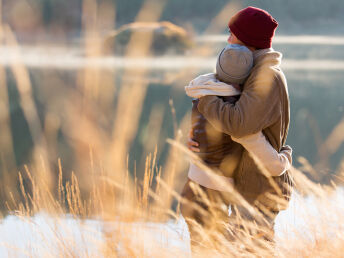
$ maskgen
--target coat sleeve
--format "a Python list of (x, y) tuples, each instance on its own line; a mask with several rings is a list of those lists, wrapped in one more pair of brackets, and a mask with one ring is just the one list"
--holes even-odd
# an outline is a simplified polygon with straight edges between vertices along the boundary
[(277, 121), (281, 114), (281, 106), (279, 90), (277, 81), (278, 79), (273, 75), (269, 76), (258, 76), (253, 80), (247, 82), (239, 100), (234, 104), (228, 103), (215, 96), (206, 96), (201, 98), (198, 105), (198, 109), (204, 116), (214, 127), (223, 132), (237, 138), (256, 133), (268, 127)]
[(243, 146), (254, 158), (258, 162), (264, 167), (271, 176), (280, 176), (288, 170), (290, 169), (292, 162), (292, 148), (289, 146), (283, 146), (280, 152), (277, 152), (268, 141), (262, 132), (257, 132), (259, 133), (246, 136), (240, 138), (236, 138), (232, 137), (232, 140), (237, 142)]

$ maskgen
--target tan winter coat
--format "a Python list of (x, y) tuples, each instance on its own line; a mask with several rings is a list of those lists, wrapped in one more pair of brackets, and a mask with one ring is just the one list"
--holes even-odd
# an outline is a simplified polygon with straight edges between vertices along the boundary
[[(198, 109), (213, 126), (227, 134), (237, 138), (262, 131), (269, 141), (272, 146), (278, 151), (280, 151), (286, 140), (288, 132), (290, 115), (289, 98), (286, 79), (280, 68), (281, 58), (281, 54), (270, 49), (262, 49), (254, 52), (255, 61), (254, 66), (249, 77), (243, 87), (243, 91), (240, 98), (235, 104), (227, 103), (215, 96), (206, 96), (201, 98), (198, 104)], [(276, 195), (281, 196), (288, 201), (290, 196), (291, 177), (289, 170), (281, 176), (271, 178), (274, 180), (282, 191), (275, 190), (267, 177), (263, 175), (258, 166), (245, 149), (239, 148), (240, 153), (232, 153), (240, 159), (239, 165), (234, 173), (235, 187), (248, 202), (252, 204), (257, 202), (272, 210), (277, 211), (288, 207), (276, 201)]]

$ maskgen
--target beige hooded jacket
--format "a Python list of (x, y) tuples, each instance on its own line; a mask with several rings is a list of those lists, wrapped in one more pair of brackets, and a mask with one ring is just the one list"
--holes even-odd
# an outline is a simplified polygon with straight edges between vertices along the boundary
[[(286, 141), (288, 132), (290, 115), (289, 98), (286, 79), (280, 68), (282, 54), (271, 49), (262, 49), (254, 52), (254, 66), (249, 77), (243, 87), (243, 91), (239, 100), (234, 104), (227, 103), (215, 96), (206, 96), (201, 98), (198, 107), (199, 110), (210, 123), (216, 128), (236, 138), (256, 133), (262, 130), (272, 146), (279, 152)], [(292, 183), (289, 170), (281, 176), (274, 177), (266, 176), (246, 150), (240, 149), (240, 153), (233, 154), (240, 158), (239, 165), (234, 173), (235, 187), (244, 198), (251, 204), (262, 205), (271, 210), (278, 211), (287, 207), (287, 202), (283, 202), (277, 201), (276, 196), (280, 196), (284, 200), (289, 201)]]

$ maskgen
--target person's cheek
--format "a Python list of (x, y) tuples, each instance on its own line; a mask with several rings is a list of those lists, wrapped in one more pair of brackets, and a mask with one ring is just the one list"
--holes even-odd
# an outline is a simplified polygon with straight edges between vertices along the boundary
[(227, 41), (230, 45), (232, 42), (232, 35), (230, 34), (227, 40)]

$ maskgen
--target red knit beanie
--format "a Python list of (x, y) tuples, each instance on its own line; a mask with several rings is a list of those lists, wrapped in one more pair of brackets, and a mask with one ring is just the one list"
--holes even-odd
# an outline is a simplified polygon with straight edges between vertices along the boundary
[(248, 46), (251, 46), (257, 48), (270, 48), (275, 31), (278, 25), (278, 23), (267, 11), (251, 6), (241, 10), (233, 16), (230, 20), (228, 25), (231, 31), (237, 38)]

